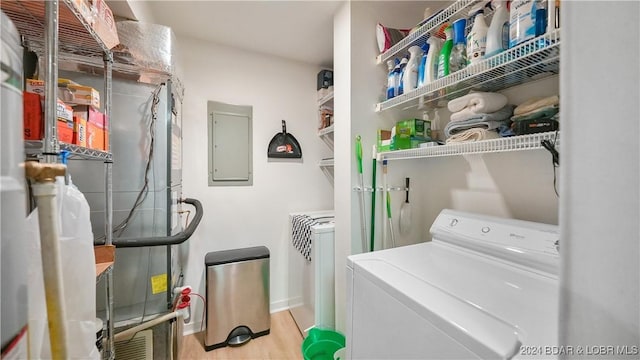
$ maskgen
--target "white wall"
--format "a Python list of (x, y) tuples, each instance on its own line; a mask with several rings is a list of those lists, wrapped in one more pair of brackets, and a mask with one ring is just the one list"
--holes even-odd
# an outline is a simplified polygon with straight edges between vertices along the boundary
[[(564, 2), (561, 22), (563, 27), (561, 75), (564, 110), (568, 124), (567, 131), (562, 133), (563, 149), (563, 169), (561, 211), (561, 274), (559, 334), (559, 345), (576, 347), (580, 345), (628, 346), (636, 351), (624, 353), (607, 349), (594, 358), (637, 358), (640, 347), (640, 231), (638, 223), (640, 216), (639, 202), (640, 198), (640, 147), (638, 141), (640, 130), (638, 122), (640, 91), (640, 71), (637, 60), (640, 50), (638, 17), (640, 13), (640, 3), (619, 1), (615, 2)], [(622, 29), (615, 42), (607, 41), (608, 37), (599, 30), (613, 27)], [(620, 50), (619, 44), (625, 44), (623, 53), (630, 56), (619, 56), (614, 66), (609, 66), (609, 54)], [(601, 44), (597, 53), (590, 51), (591, 44)], [(582, 358), (580, 353), (564, 358)]]
[[(376, 73), (375, 57), (378, 53), (375, 37), (375, 25), (379, 21), (388, 26), (402, 28), (410, 27), (420, 21), (427, 2), (407, 2), (401, 1), (383, 2), (355, 1), (345, 3), (339, 10), (334, 18), (334, 33), (335, 107), (335, 190), (336, 230), (336, 324), (337, 330), (344, 331), (346, 295), (345, 288), (346, 257), (351, 254), (361, 252), (361, 245), (358, 194), (351, 189), (356, 185), (355, 139), (356, 135), (362, 135), (363, 151), (363, 170), (366, 186), (371, 186), (371, 145), (375, 142), (378, 119), (374, 111), (374, 106), (386, 83), (385, 76)], [(367, 209), (370, 209), (370, 192), (365, 196)], [(370, 210), (365, 213), (368, 224), (370, 216)]]
[[(205, 294), (204, 255), (212, 251), (263, 245), (271, 250), (271, 310), (282, 309), (287, 303), (287, 273), (296, 269), (288, 269), (288, 212), (333, 209), (333, 189), (330, 181), (316, 164), (320, 159), (331, 155), (329, 149), (317, 135), (316, 75), (320, 68), (314, 66), (227, 47), (178, 36), (178, 49), (187, 56), (182, 56), (183, 81), (186, 89), (183, 109), (183, 196), (199, 199), (203, 203), (204, 215), (202, 222), (189, 242), (185, 257), (185, 283), (193, 286), (198, 293)], [(219, 101), (231, 104), (253, 106), (253, 187), (209, 187), (207, 176), (207, 100)], [(281, 131), (281, 119), (287, 120), (287, 129), (300, 142), (303, 152), (303, 160), (268, 161), (266, 153), (267, 145), (274, 134)], [(185, 332), (197, 331), (200, 326), (202, 307), (197, 300), (192, 315), (194, 319)]]

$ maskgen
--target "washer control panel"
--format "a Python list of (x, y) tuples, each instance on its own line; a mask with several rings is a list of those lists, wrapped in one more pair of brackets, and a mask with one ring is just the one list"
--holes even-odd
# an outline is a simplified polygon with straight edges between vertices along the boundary
[(539, 264), (543, 270), (556, 273), (560, 249), (559, 226), (553, 225), (468, 213), (445, 209), (438, 215), (431, 228), (433, 239), (453, 244), (509, 260), (522, 263), (529, 266)]

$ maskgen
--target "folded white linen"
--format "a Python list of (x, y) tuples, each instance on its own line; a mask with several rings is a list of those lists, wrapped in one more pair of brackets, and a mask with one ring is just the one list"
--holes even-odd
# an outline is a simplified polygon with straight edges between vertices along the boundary
[(501, 137), (496, 131), (492, 131), (479, 128), (472, 128), (474, 129), (469, 129), (449, 137), (446, 141), (447, 144), (455, 143), (479, 141), (497, 138)]
[(478, 128), (488, 130), (494, 130), (498, 128), (504, 122), (500, 121), (494, 121), (490, 120), (486, 121), (479, 119), (473, 119), (468, 121), (458, 122), (450, 122), (446, 125), (445, 130), (445, 134), (447, 138), (464, 131), (469, 129)]
[(449, 101), (447, 105), (449, 110), (454, 113), (466, 109), (474, 113), (491, 113), (499, 110), (505, 106), (508, 101), (507, 97), (499, 93), (481, 92), (473, 92), (463, 96)]
[(559, 106), (559, 98), (557, 94), (552, 96), (542, 98), (538, 97), (532, 98), (517, 106), (514, 110), (514, 115), (517, 116), (527, 114), (543, 108), (555, 106)]
[(487, 121), (489, 120), (500, 121), (509, 119), (513, 114), (514, 105), (506, 105), (501, 109), (495, 112), (489, 113), (474, 113), (466, 109), (452, 114), (450, 117), (450, 122), (458, 122), (472, 120), (476, 119), (479, 120)]

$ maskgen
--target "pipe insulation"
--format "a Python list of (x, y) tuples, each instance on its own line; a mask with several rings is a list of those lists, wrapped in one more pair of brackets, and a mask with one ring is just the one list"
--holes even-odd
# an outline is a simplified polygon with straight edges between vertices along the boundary
[(187, 198), (180, 201), (182, 202), (194, 206), (196, 210), (194, 217), (185, 230), (177, 234), (170, 236), (158, 236), (139, 238), (119, 238), (113, 239), (113, 244), (118, 248), (131, 248), (136, 247), (159, 246), (175, 245), (180, 244), (187, 240), (192, 236), (199, 224), (203, 215), (203, 210), (201, 202), (196, 199)]

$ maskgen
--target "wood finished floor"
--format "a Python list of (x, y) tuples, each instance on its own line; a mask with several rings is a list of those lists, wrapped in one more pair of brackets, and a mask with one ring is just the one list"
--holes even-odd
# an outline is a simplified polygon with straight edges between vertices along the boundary
[(209, 360), (218, 359), (302, 359), (301, 350), (302, 336), (288, 310), (271, 314), (271, 323), (270, 334), (253, 339), (246, 344), (238, 347), (226, 347), (217, 349), (207, 352), (204, 349), (204, 332), (189, 335), (184, 338), (183, 346), (180, 359), (205, 359)]

